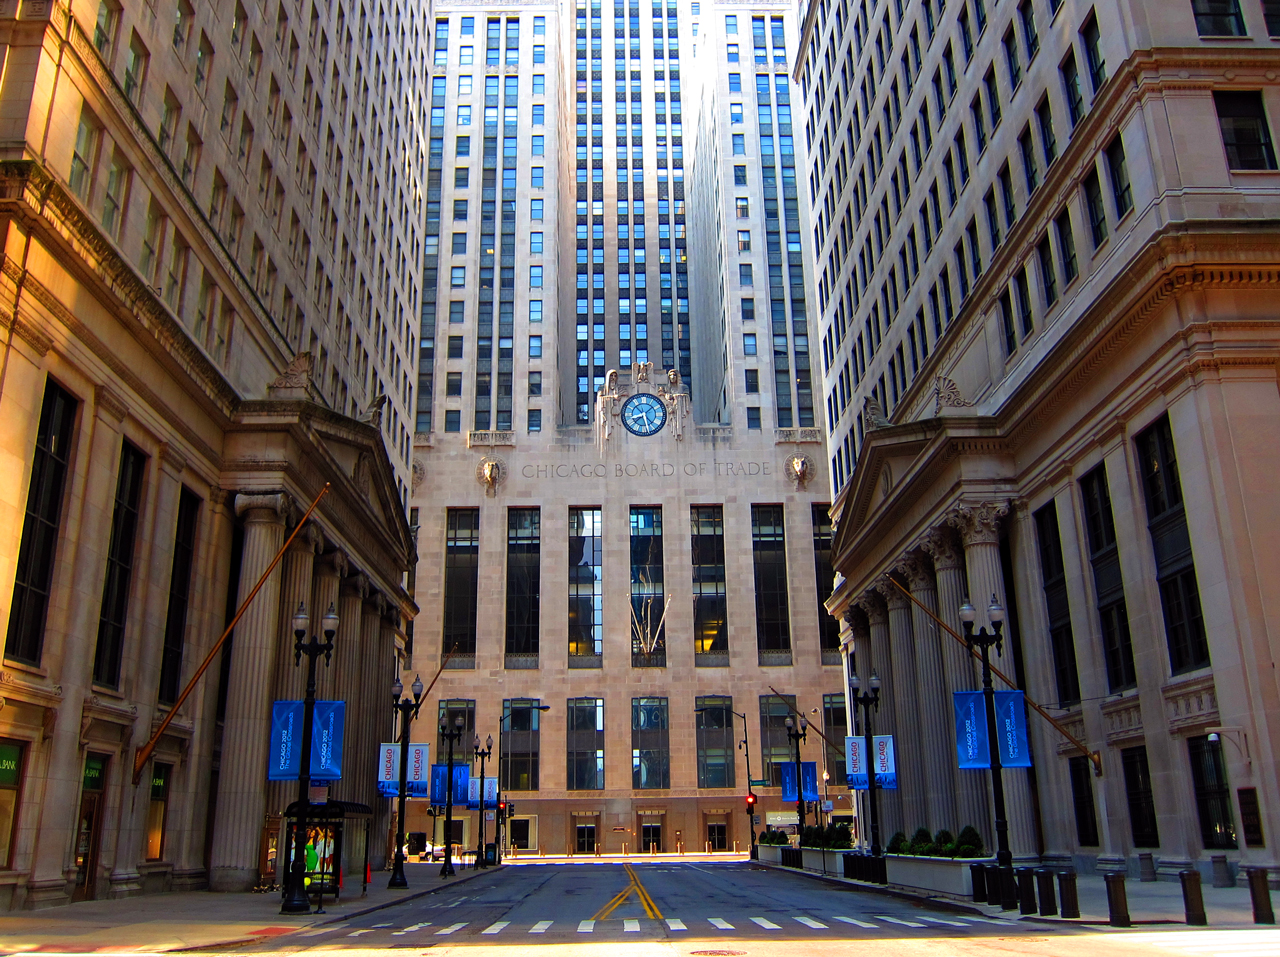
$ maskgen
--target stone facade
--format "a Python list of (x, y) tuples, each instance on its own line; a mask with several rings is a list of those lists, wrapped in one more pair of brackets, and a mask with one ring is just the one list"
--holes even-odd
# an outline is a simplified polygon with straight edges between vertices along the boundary
[[(837, 588), (827, 607), (846, 618), (847, 669), (880, 670), (897, 733), (918, 746), (900, 748), (904, 787), (889, 799), (891, 828), (978, 826), (992, 845), (986, 772), (955, 771), (951, 802), (934, 802), (939, 754), (956, 767), (948, 692), (978, 687), (966, 650), (921, 612), (927, 609), (958, 633), (960, 603), (971, 597), (982, 627), (993, 595), (1007, 612), (1003, 653), (995, 663), (1057, 722), (1029, 713), (1034, 768), (1004, 772), (1014, 857), (1136, 871), (1138, 854), (1153, 853), (1162, 878), (1221, 854), (1234, 863), (1273, 866), (1280, 797), (1273, 743), (1278, 730), (1273, 661), (1276, 592), (1263, 542), (1277, 532), (1268, 478), (1275, 470), (1278, 332), (1268, 310), (1278, 253), (1268, 189), (1280, 182), (1270, 141), (1277, 101), (1275, 32), (1258, 4), (1240, 4), (1240, 15), (1196, 16), (1190, 3), (911, 4), (904, 18), (835, 20), (810, 3), (800, 75), (815, 137), (833, 148), (813, 169), (820, 255), (830, 266), (819, 280), (835, 497)], [(881, 84), (869, 80), (872, 62), (891, 71)], [(876, 124), (901, 112), (896, 133)], [(914, 798), (908, 776), (929, 782)], [(866, 256), (874, 240), (886, 255)]]

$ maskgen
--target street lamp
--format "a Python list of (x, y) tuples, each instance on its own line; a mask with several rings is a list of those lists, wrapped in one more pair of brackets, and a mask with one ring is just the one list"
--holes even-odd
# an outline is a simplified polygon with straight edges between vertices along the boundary
[(449, 761), (445, 775), (444, 808), (444, 863), (440, 868), (440, 877), (450, 877), (454, 876), (453, 863), (453, 746), (462, 740), (462, 715), (457, 715), (453, 720), (453, 729), (443, 722), (440, 723), (440, 736), (449, 742)]
[(805, 803), (803, 797), (802, 772), (800, 744), (807, 739), (808, 720), (803, 716), (799, 717), (799, 730), (790, 715), (784, 721), (787, 736), (794, 749), (797, 789), (798, 833), (802, 833), (805, 823)]
[(401, 745), (400, 752), (397, 833), (393, 871), (388, 888), (407, 888), (407, 882), (404, 867), (405, 816), (408, 764), (408, 755), (410, 747), (410, 727), (412, 720), (418, 716), (424, 688), (420, 678), (416, 676), (411, 688), (413, 695), (412, 700), (402, 698), (404, 687), (398, 676), (395, 680), (392, 689), (393, 708), (399, 716)]
[(473, 736), (473, 749), (475, 757), (480, 760), (479, 813), (479, 842), (475, 867), (480, 868), (486, 866), (484, 859), (485, 837), (484, 801), (485, 765), (486, 760), (492, 755), (493, 747), (493, 739), (491, 734), (486, 737), (486, 749), (481, 749), (478, 734)]
[(311, 768), (312, 727), (316, 698), (316, 660), (323, 653), (326, 667), (330, 664), (339, 619), (332, 603), (322, 619), (322, 628), (325, 640), (322, 644), (314, 635), (304, 642), (311, 622), (301, 601), (292, 621), (295, 643), (295, 667), (299, 665), (303, 655), (308, 656), (307, 679), (304, 703), (299, 778), (299, 789), (293, 851), (288, 883), (280, 913), (310, 913), (310, 901), (306, 886), (307, 811), (310, 801), (309, 791)]
[(856, 673), (850, 676), (851, 696), (855, 705), (861, 705), (863, 712), (864, 752), (864, 763), (868, 776), (868, 801), (870, 822), (871, 856), (877, 858), (881, 857), (880, 836), (876, 790), (876, 784), (872, 757), (873, 739), (871, 716), (873, 711), (878, 712), (880, 697), (881, 682), (877, 674), (873, 671), (869, 682), (870, 692), (860, 692), (861, 680)]
[(754, 818), (758, 798), (752, 789), (752, 782), (750, 768), (749, 727), (747, 715), (722, 706), (706, 706), (695, 709), (695, 713), (716, 712), (727, 712), (743, 719), (744, 725), (744, 738), (737, 746), (744, 750), (746, 762), (746, 770), (748, 781), (748, 791), (746, 799), (746, 811), (748, 818), (751, 851), (750, 858), (756, 860), (758, 856)]
[[(510, 815), (509, 811), (500, 819), (495, 821), (495, 841), (500, 852), (502, 840), (500, 834), (500, 824), (505, 824)], [(520, 706), (519, 710), (524, 710), (545, 712), (551, 710), (551, 705), (539, 705)], [(513, 708), (500, 717), (499, 726), (500, 738), (502, 731), (502, 724), (511, 718), (517, 709)], [(504, 803), (501, 791), (501, 767), (500, 765), (498, 784), (498, 804), (500, 808)]]
[(997, 736), (994, 697), (989, 657), (990, 647), (995, 646), (997, 654), (1001, 653), (1005, 611), (993, 593), (987, 612), (991, 630), (973, 628), (977, 611), (967, 598), (959, 611), (966, 643), (970, 651), (977, 645), (981, 652), (983, 690), (988, 731), (988, 746), (997, 839), (997, 863), (1000, 873), (1001, 905), (1003, 909), (1012, 909), (1017, 906), (1011, 853), (1009, 847), (1005, 800)]

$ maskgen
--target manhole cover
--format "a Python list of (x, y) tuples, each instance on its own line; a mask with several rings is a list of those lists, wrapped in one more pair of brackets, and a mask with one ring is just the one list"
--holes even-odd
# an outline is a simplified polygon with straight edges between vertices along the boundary
[(698, 950), (689, 952), (696, 957), (743, 957), (748, 952), (732, 950)]

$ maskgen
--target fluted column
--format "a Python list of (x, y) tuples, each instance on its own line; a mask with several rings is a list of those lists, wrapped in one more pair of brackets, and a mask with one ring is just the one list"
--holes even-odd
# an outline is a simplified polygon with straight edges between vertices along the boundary
[(363, 763), (372, 761), (374, 752), (358, 749), (358, 742), (362, 741), (365, 716), (362, 710), (364, 696), (362, 692), (362, 604), (368, 593), (368, 580), (362, 573), (342, 581), (340, 589), (338, 614), (341, 622), (337, 638), (334, 663), (336, 698), (346, 702), (345, 735), (342, 778), (338, 785), (338, 795), (344, 800), (361, 801), (359, 778)]
[[(894, 664), (890, 650), (890, 629), (887, 611), (882, 601), (871, 591), (857, 599), (857, 603), (867, 616), (869, 627), (869, 638), (865, 646), (857, 649), (859, 675), (865, 688), (869, 688), (870, 675), (877, 674), (881, 680), (882, 693), (880, 707), (873, 720), (873, 731), (877, 734), (896, 734), (897, 728), (893, 691)], [(882, 791), (879, 796), (882, 833), (885, 843), (895, 832), (904, 829), (901, 785), (899, 789)]]
[[(362, 705), (365, 715), (365, 722), (362, 728), (364, 754), (375, 755), (380, 744), (390, 739), (391, 726), (390, 687), (393, 679), (380, 664), (379, 646), (381, 609), (384, 601), (382, 594), (373, 594), (370, 599), (363, 602), (360, 621)], [(376, 822), (379, 802), (372, 780), (366, 772), (357, 779), (364, 782), (362, 801), (374, 808)], [(375, 848), (385, 842), (379, 836), (376, 841), (371, 836), (370, 853), (372, 857)]]
[[(962, 555), (954, 534), (948, 527), (936, 527), (928, 533), (921, 544), (922, 549), (932, 557), (935, 572), (939, 616), (956, 634), (964, 635), (958, 612), (968, 594)], [(950, 764), (955, 784), (957, 824), (960, 829), (969, 824), (974, 826), (988, 843), (994, 839), (988, 804), (988, 787), (984, 772), (958, 769), (958, 760)], [(946, 633), (942, 637), (941, 648), (946, 696), (949, 701), (953, 692), (978, 689), (979, 681), (973, 660), (964, 646)], [(949, 723), (954, 724), (953, 711), (948, 711)], [(951, 750), (954, 756), (954, 739)]]
[[(348, 572), (348, 560), (345, 551), (338, 549), (317, 557), (314, 569), (312, 598), (308, 610), (310, 614), (312, 632), (323, 641), (321, 620), (331, 606), (336, 610), (338, 606), (340, 580)], [(335, 669), (333, 659), (327, 664), (321, 658), (317, 663), (317, 700), (335, 700)], [(336, 649), (344, 635), (340, 623), (339, 630), (334, 639)]]
[[(374, 685), (381, 693), (379, 697), (389, 705), (389, 688), (397, 671), (394, 618), (398, 612), (388, 602), (384, 615), (379, 620), (377, 666), (373, 669)], [(391, 802), (387, 801), (383, 815), (375, 817), (374, 831), (381, 834), (389, 833), (391, 821)], [(421, 741), (424, 731), (433, 727), (433, 715), (427, 714), (418, 719), (426, 718), (426, 724), (414, 723), (411, 741)], [(385, 865), (385, 841), (379, 841), (377, 848), (370, 848), (370, 856), (374, 861), (374, 867)], [(391, 734), (393, 729), (392, 714), (389, 706), (384, 706), (380, 712), (386, 716), (387, 735)]]
[[(960, 531), (968, 574), (969, 596), (979, 615), (974, 627), (988, 627), (985, 610), (994, 596), (1005, 609), (1009, 608), (1001, 564), (999, 542), (999, 522), (1009, 511), (1006, 505), (983, 503), (975, 506), (962, 506), (951, 513), (950, 520)], [(1003, 769), (1010, 848), (1015, 859), (1039, 858), (1029, 784), (1026, 769)], [(991, 664), (1013, 680), (1016, 676), (1010, 624), (1006, 623), (1002, 652), (997, 656), (993, 647)], [(993, 678), (998, 691), (1007, 686), (1002, 681)]]
[(904, 825), (909, 837), (919, 826), (934, 831), (928, 819), (920, 717), (921, 707), (917, 687), (911, 602), (891, 580), (883, 579), (878, 586), (887, 606), (890, 650), (893, 665), (891, 682), (887, 686), (890, 692), (889, 704), (895, 715), (895, 754)]
[[(217, 891), (241, 891), (250, 889), (258, 882), (259, 844), (266, 803), (266, 753), (270, 730), (271, 693), (274, 681), (276, 632), (279, 620), (280, 570), (277, 565), (243, 615), (234, 633), (226, 705), (216, 821), (211, 857), (210, 888)], [(238, 494), (234, 508), (244, 518), (245, 528), (237, 605), (243, 603), (284, 542), (285, 518), (291, 506), (285, 494)]]
[[(316, 553), (323, 543), (323, 535), (313, 523), (308, 523), (293, 540), (281, 563), (281, 595), (277, 636), (275, 647), (275, 675), (273, 700), (300, 700), (305, 696), (306, 673), (305, 661), (295, 662), (292, 620), (300, 605), (307, 605), (311, 600), (314, 563)], [(281, 814), (297, 796), (297, 782), (276, 782), (268, 783), (268, 812)]]
[(957, 835), (960, 826), (958, 822), (954, 777), (950, 770), (957, 765), (951, 699), (946, 689), (943, 669), (942, 642), (954, 642), (949, 635), (942, 634), (930, 614), (938, 614), (938, 596), (933, 574), (925, 559), (914, 553), (898, 566), (908, 581), (912, 595), (924, 608), (912, 603), (912, 622), (915, 639), (915, 660), (919, 701), (919, 715), (926, 787), (927, 814), (931, 832), (944, 828)]

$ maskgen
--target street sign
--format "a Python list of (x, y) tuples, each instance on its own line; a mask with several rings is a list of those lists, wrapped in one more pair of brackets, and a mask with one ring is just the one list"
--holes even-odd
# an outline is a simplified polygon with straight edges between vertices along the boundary
[(758, 780), (751, 780), (750, 782), (751, 786), (756, 787), (765, 787), (769, 786), (769, 781), (764, 779), (760, 779)]
[(833, 809), (833, 801), (823, 801), (821, 807), (822, 811), (826, 813), (830, 813)]

